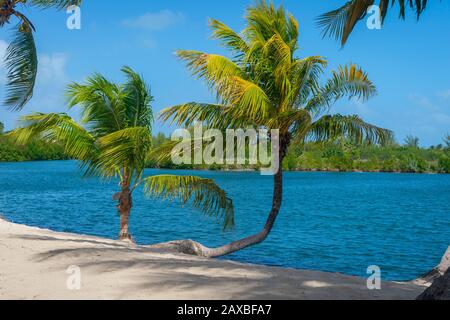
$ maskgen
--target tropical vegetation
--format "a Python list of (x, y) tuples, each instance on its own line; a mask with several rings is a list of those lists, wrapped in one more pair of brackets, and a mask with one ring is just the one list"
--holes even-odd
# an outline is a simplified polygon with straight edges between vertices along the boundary
[(73, 83), (68, 86), (67, 93), (70, 108), (77, 107), (81, 110), (81, 120), (79, 124), (66, 114), (47, 114), (37, 113), (24, 116), (20, 127), (8, 134), (20, 145), (35, 139), (50, 142), (57, 142), (62, 145), (67, 156), (79, 160), (81, 168), (86, 175), (93, 175), (105, 178), (118, 178), (120, 191), (112, 198), (118, 202), (117, 208), (120, 215), (120, 228), (119, 239), (124, 240), (132, 240), (129, 228), (129, 220), (133, 203), (133, 193), (140, 185), (148, 196), (165, 200), (178, 200), (184, 204), (188, 203), (201, 210), (206, 214), (215, 216), (223, 220), (225, 229), (234, 225), (234, 213), (233, 204), (224, 191), (217, 186), (212, 180), (191, 176), (162, 175), (156, 176), (145, 176), (144, 172), (146, 159), (152, 150), (152, 131), (153, 115), (151, 105), (153, 99), (148, 86), (140, 76), (127, 66), (121, 69), (127, 79), (124, 84), (118, 85), (109, 81), (100, 74), (96, 74), (88, 78), (84, 84)]
[(38, 67), (38, 57), (33, 33), (36, 29), (30, 19), (22, 13), (22, 9), (28, 6), (31, 6), (42, 9), (55, 8), (59, 10), (67, 7), (71, 5), (79, 5), (82, 0), (0, 0), (0, 28), (4, 28), (5, 25), (15, 21), (18, 23), (14, 28), (15, 34), (12, 41), (8, 47), (6, 52), (4, 64), (7, 71), (6, 84), (6, 97), (4, 104), (13, 110), (21, 110), (32, 97), (35, 84)]
[[(442, 144), (425, 148), (409, 146), (405, 144), (401, 145), (395, 142), (383, 146), (359, 144), (345, 139), (338, 139), (334, 141), (322, 143), (308, 142), (303, 145), (292, 145), (289, 150), (283, 162), (283, 171), (322, 171), (345, 172), (383, 172), (406, 173), (450, 173), (450, 145)], [(24, 145), (17, 145), (12, 139), (5, 136), (0, 136), (0, 162), (13, 162), (43, 160), (63, 160), (70, 159), (64, 152), (64, 146), (58, 143), (49, 143), (39, 140), (33, 140)], [(170, 158), (164, 157), (148, 157), (145, 167), (150, 168), (181, 170), (231, 170), (235, 171), (242, 170), (260, 170), (261, 165), (252, 165), (247, 161), (245, 165), (207, 164), (196, 165), (186, 164), (174, 164)], [(155, 150), (171, 142), (170, 138), (161, 133), (154, 135), (152, 145)]]
[[(443, 144), (423, 148), (418, 145), (418, 138), (414, 137), (414, 145), (410, 145), (407, 138), (403, 145), (393, 141), (384, 145), (362, 144), (346, 139), (338, 139), (326, 142), (307, 142), (303, 144), (292, 144), (283, 162), (283, 171), (321, 171), (344, 172), (383, 172), (406, 173), (450, 173), (450, 146), (445, 144), (446, 137)], [(167, 157), (150, 158), (147, 163), (147, 167), (164, 169), (229, 170), (237, 171), (242, 170), (260, 170), (263, 165), (251, 165), (247, 158), (246, 164), (236, 164), (232, 165), (224, 164), (200, 164), (196, 165), (188, 164), (175, 164)], [(171, 140), (160, 132), (154, 139), (153, 147), (158, 148), (170, 144)]]
[[(365, 122), (358, 116), (333, 115), (328, 112), (336, 100), (346, 97), (365, 100), (377, 93), (375, 87), (363, 70), (356, 65), (342, 66), (332, 73), (332, 78), (322, 83), (321, 77), (327, 64), (325, 58), (319, 56), (297, 57), (299, 26), (297, 20), (281, 7), (276, 8), (272, 2), (260, 1), (256, 5), (248, 7), (246, 17), (246, 28), (239, 34), (223, 23), (213, 19), (209, 21), (213, 36), (232, 53), (231, 59), (221, 55), (195, 51), (179, 50), (177, 54), (193, 75), (205, 81), (209, 87), (217, 96), (218, 104), (210, 104), (193, 102), (171, 107), (161, 112), (161, 119), (182, 126), (188, 127), (195, 121), (203, 122), (210, 127), (222, 129), (254, 127), (279, 130), (280, 143), (278, 152), (281, 162), (285, 159), (291, 145), (302, 144), (308, 141), (324, 142), (334, 140), (339, 137), (344, 137), (360, 143), (384, 143), (391, 139), (391, 132)], [(185, 242), (183, 247), (189, 247), (189, 251), (203, 256), (214, 257), (225, 255), (259, 243), (265, 240), (273, 228), (282, 204), (283, 190), (283, 169), (280, 167), (274, 176), (274, 191), (271, 211), (261, 232), (218, 248), (212, 249), (191, 241)]]

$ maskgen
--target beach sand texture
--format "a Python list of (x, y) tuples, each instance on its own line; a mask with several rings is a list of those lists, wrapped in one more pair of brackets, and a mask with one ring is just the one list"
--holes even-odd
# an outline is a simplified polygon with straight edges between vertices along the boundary
[[(334, 273), (279, 268), (245, 264), (235, 262), (182, 255), (155, 247), (144, 247), (96, 237), (61, 233), (11, 223), (0, 219), (0, 299), (62, 299), (67, 300), (90, 299), (206, 299), (326, 299), (415, 299), (426, 288), (412, 283), (404, 283), (382, 282), (382, 290), (367, 290), (366, 279)], [(67, 284), (72, 285), (77, 268), (68, 270), (69, 266), (77, 266), (81, 273), (80, 290), (69, 290)]]

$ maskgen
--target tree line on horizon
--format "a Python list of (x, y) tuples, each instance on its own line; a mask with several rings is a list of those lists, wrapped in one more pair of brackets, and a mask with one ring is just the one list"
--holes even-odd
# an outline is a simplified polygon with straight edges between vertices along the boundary
[[(408, 136), (402, 145), (394, 141), (386, 146), (360, 145), (347, 140), (340, 139), (326, 143), (307, 142), (303, 147), (294, 146), (288, 153), (283, 163), (283, 168), (288, 171), (372, 172), (421, 173), (450, 173), (450, 134), (443, 139), (443, 143), (425, 148), (419, 146), (419, 138), (412, 136)], [(8, 138), (2, 135), (2, 124), (0, 121), (0, 162), (13, 162), (59, 160), (67, 160), (72, 159), (65, 154), (63, 145), (59, 143), (49, 143), (44, 141), (34, 140), (22, 146), (18, 145)], [(207, 165), (176, 165), (169, 159), (150, 158), (146, 160), (145, 168), (152, 168), (174, 170), (259, 170), (260, 166), (250, 165), (223, 165), (219, 164)], [(152, 136), (153, 148), (158, 148), (171, 141), (169, 137), (162, 133)]]

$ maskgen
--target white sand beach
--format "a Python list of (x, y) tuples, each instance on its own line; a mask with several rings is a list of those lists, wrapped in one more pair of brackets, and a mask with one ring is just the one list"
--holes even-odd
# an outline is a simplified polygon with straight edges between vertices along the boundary
[[(221, 260), (206, 259), (174, 253), (154, 247), (143, 247), (95, 237), (61, 233), (15, 224), (0, 219), (0, 299), (130, 299), (307, 299), (414, 299), (426, 288), (412, 283), (383, 282), (381, 290), (368, 291), (365, 279), (340, 274), (269, 267), (245, 264)], [(67, 270), (72, 265), (79, 266), (81, 273), (81, 290), (69, 290), (67, 286), (68, 277)]]

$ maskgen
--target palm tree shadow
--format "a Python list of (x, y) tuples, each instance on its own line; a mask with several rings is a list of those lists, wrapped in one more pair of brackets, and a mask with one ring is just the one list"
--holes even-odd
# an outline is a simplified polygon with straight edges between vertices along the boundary
[[(54, 261), (53, 266), (60, 269), (62, 265), (75, 264), (89, 275), (89, 280), (97, 276), (114, 278), (114, 285), (117, 289), (119, 300), (140, 297), (154, 297), (168, 299), (186, 298), (195, 299), (231, 299), (248, 299), (252, 300), (265, 299), (322, 299), (326, 297), (341, 299), (383, 299), (392, 297), (388, 289), (395, 284), (386, 284), (386, 290), (379, 292), (368, 292), (363, 278), (360, 282), (353, 277), (347, 276), (337, 277), (319, 272), (310, 271), (298, 272), (290, 269), (270, 268), (220, 260), (213, 260), (179, 254), (151, 247), (134, 247), (129, 245), (94, 239), (63, 239), (47, 236), (27, 236), (16, 237), (23, 240), (34, 241), (60, 241), (65, 246), (35, 254), (32, 259), (36, 262)], [(414, 299), (420, 292), (416, 286), (404, 285), (398, 298)]]

